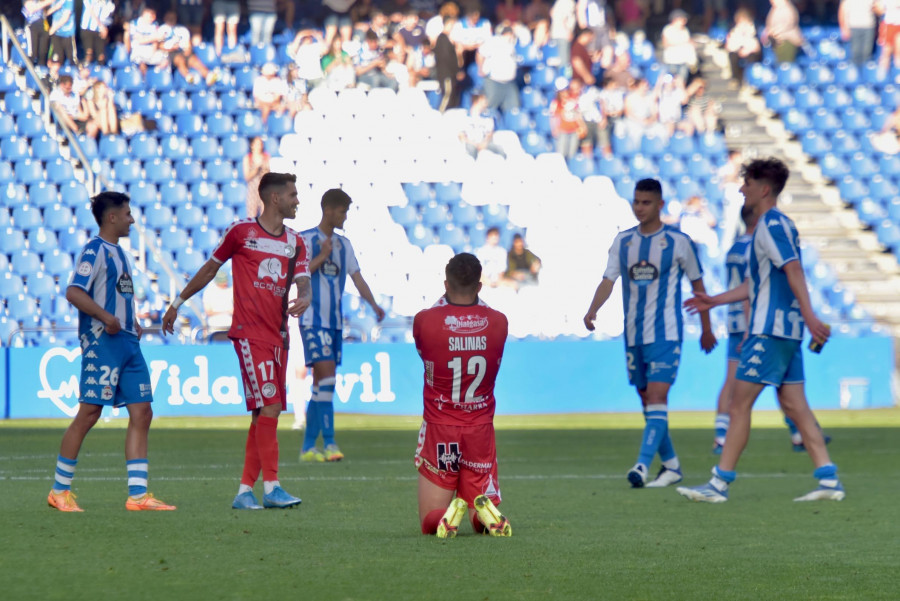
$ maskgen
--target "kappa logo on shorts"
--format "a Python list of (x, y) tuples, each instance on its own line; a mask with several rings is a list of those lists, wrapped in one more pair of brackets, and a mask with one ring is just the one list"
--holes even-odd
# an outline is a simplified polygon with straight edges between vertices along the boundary
[(756, 365), (760, 365), (762, 364), (762, 360), (756, 355), (752, 355), (749, 360), (748, 358), (748, 363)]
[(766, 350), (765, 346), (758, 342), (753, 345), (752, 350), (758, 352), (763, 352), (763, 354)]
[(97, 358), (97, 354), (92, 350), (88, 350), (84, 355), (84, 358), (91, 359), (95, 359)]
[(754, 368), (750, 368), (745, 372), (747, 377), (759, 377), (759, 372)]
[(96, 366), (91, 363), (89, 363), (84, 366), (84, 371), (87, 372), (94, 372), (98, 371)]
[(97, 398), (96, 394), (93, 390), (89, 390), (85, 392), (84, 397), (87, 398)]
[(439, 471), (459, 472), (459, 462), (461, 458), (459, 451), (459, 444), (455, 442), (450, 443), (437, 443), (437, 458)]
[(97, 385), (98, 383), (96, 379), (93, 376), (86, 378), (85, 383), (87, 385)]
[(265, 398), (269, 398), (273, 397), (276, 393), (277, 389), (275, 385), (270, 382), (268, 382), (263, 385), (262, 389), (262, 393)]

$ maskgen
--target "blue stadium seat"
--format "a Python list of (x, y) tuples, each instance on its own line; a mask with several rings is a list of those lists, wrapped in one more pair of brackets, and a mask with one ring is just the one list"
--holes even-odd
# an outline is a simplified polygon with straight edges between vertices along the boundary
[(31, 112), (27, 112), (17, 116), (16, 121), (17, 132), (21, 135), (30, 138), (38, 137), (46, 133), (43, 118), (38, 114)]
[(521, 140), (523, 149), (526, 152), (534, 156), (538, 155), (538, 154), (551, 151), (551, 147), (543, 135), (535, 131), (532, 130), (527, 132)]
[(162, 203), (171, 207), (180, 205), (189, 202), (189, 194), (187, 186), (183, 183), (178, 181), (171, 180), (162, 183), (158, 186), (161, 200)]
[(864, 198), (870, 195), (868, 188), (862, 180), (851, 175), (845, 175), (838, 184), (838, 189), (842, 199), (846, 202), (854, 205)]
[(230, 225), (235, 221), (235, 214), (232, 208), (221, 203), (218, 203), (210, 208), (207, 213), (208, 224), (212, 227), (222, 229)]
[(825, 177), (833, 181), (840, 181), (844, 176), (850, 172), (849, 164), (844, 158), (832, 153), (828, 153), (819, 159), (819, 167)]
[(214, 45), (210, 43), (202, 42), (194, 46), (194, 53), (204, 65), (211, 69), (220, 65), (219, 59), (215, 51)]
[(233, 134), (221, 140), (221, 145), (223, 154), (223, 158), (236, 162), (242, 161), (244, 156), (248, 155), (249, 149), (249, 143), (247, 138), (240, 136)]
[(189, 246), (189, 237), (187, 231), (183, 228), (173, 224), (167, 227), (162, 229), (159, 234), (161, 244), (163, 248), (170, 251), (174, 251), (185, 248)]
[(202, 207), (209, 207), (216, 204), (220, 201), (219, 196), (219, 190), (217, 185), (204, 181), (198, 181), (190, 185), (190, 192), (191, 202)]
[(238, 133), (246, 137), (264, 136), (264, 128), (260, 116), (254, 112), (247, 111), (237, 117), (237, 127)]
[(176, 127), (179, 135), (186, 138), (196, 137), (204, 134), (204, 118), (200, 115), (189, 113), (179, 113), (175, 119)]
[(531, 130), (531, 120), (529, 114), (525, 110), (514, 108), (506, 112), (503, 116), (503, 127), (521, 135)]
[(851, 173), (860, 178), (870, 178), (878, 172), (878, 165), (868, 156), (865, 153), (857, 152), (849, 160), (849, 167)]
[(90, 216), (90, 221), (85, 220), (87, 216), (75, 215), (80, 227), (73, 226), (58, 232), (58, 238), (61, 249), (71, 254), (78, 253), (87, 241), (88, 237), (84, 229), (86, 227), (96, 227), (96, 223), (88, 209), (88, 216)]
[[(89, 138), (84, 133), (76, 137), (78, 144), (88, 160), (91, 161), (99, 157), (98, 144), (94, 138)], [(76, 156), (74, 152), (72, 156)]]
[[(235, 125), (234, 120), (230, 115), (219, 112), (206, 116), (207, 131), (210, 136), (214, 136), (220, 138), (229, 136), (235, 134)], [(275, 116), (272, 114), (269, 119)]]
[(900, 176), (900, 155), (892, 155), (884, 154), (878, 157), (878, 169), (881, 174), (885, 176), (890, 176), (895, 178)]
[(449, 221), (450, 215), (447, 204), (433, 200), (427, 203), (424, 208), (422, 214), (422, 223), (427, 226), (441, 226)]
[(155, 67), (147, 71), (146, 76), (146, 86), (158, 93), (168, 92), (174, 88), (173, 80), (171, 71), (167, 65), (162, 67)]
[(794, 97), (788, 89), (777, 85), (773, 85), (764, 90), (764, 98), (767, 107), (779, 114), (783, 114), (788, 109), (794, 106)]
[(35, 251), (28, 249), (21, 249), (11, 254), (11, 261), (12, 271), (18, 273), (26, 279), (32, 274), (41, 270), (41, 262), (40, 255)]
[(152, 134), (142, 132), (132, 137), (130, 145), (130, 153), (132, 158), (136, 158), (143, 161), (152, 160), (158, 158), (160, 154), (158, 139)]
[[(180, 181), (188, 185), (202, 180), (202, 165), (199, 161), (190, 159), (183, 159), (175, 164), (175, 177)], [(192, 142), (202, 139), (196, 137)]]
[(206, 261), (206, 256), (190, 247), (182, 247), (177, 250), (175, 254), (175, 259), (179, 269), (183, 273), (191, 275), (196, 273), (203, 265)]
[(0, 139), (0, 155), (4, 160), (11, 161), (16, 161), (30, 157), (30, 148), (27, 137), (15, 136)]
[(403, 186), (404, 191), (410, 203), (419, 204), (423, 205), (431, 200), (431, 190), (430, 185), (422, 181), (414, 183), (404, 183)]
[(435, 239), (435, 235), (432, 229), (421, 224), (416, 224), (412, 226), (412, 228), (407, 230), (407, 233), (410, 243), (422, 249), (434, 243)]
[(452, 223), (446, 223), (439, 227), (438, 233), (439, 243), (451, 246), (455, 252), (462, 252), (466, 243), (466, 238), (465, 231), (461, 228)]
[(601, 155), (597, 161), (595, 174), (607, 176), (614, 179), (628, 173), (629, 169), (625, 162), (619, 157), (614, 155), (606, 156)]
[(37, 306), (33, 298), (25, 293), (7, 297), (7, 312), (10, 319), (19, 322), (25, 321), (34, 317), (37, 312)]
[(114, 89), (129, 92), (136, 92), (145, 88), (145, 85), (139, 69), (129, 65), (116, 70), (113, 79), (113, 85)]
[(859, 141), (853, 133), (843, 130), (837, 130), (831, 137), (831, 146), (834, 153), (844, 156), (853, 155), (861, 150), (861, 146)]
[(59, 145), (55, 139), (43, 133), (39, 138), (31, 139), (33, 157), (43, 161), (49, 161), (60, 157)]
[(4, 114), (0, 114), (0, 139), (7, 138), (14, 135), (16, 131), (15, 122), (12, 115), (3, 113)]
[(555, 68), (542, 63), (538, 63), (531, 71), (530, 76), (531, 85), (537, 88), (551, 93), (555, 93), (555, 84), (557, 76), (557, 72)]
[(142, 180), (141, 165), (140, 161), (134, 161), (129, 158), (125, 158), (117, 160), (113, 163), (113, 171), (116, 181), (128, 185)]
[(814, 89), (806, 85), (802, 85), (795, 90), (794, 95), (795, 104), (797, 108), (809, 113), (824, 105), (824, 100), (821, 94)]
[(44, 211), (43, 220), (44, 226), (53, 230), (57, 231), (65, 229), (72, 225), (75, 221), (74, 215), (71, 209), (67, 206), (62, 204), (57, 203), (47, 207)]
[(3, 270), (0, 274), (0, 291), (2, 291), (0, 298), (8, 298), (25, 293), (24, 279), (20, 275), (7, 270)]
[(570, 172), (582, 180), (587, 177), (595, 174), (597, 167), (592, 157), (579, 152), (578, 154), (567, 160), (567, 165)]
[(871, 127), (870, 121), (863, 112), (857, 110), (852, 107), (845, 107), (841, 113), (842, 126), (849, 132), (862, 134), (868, 131)]
[(783, 62), (778, 65), (776, 71), (777, 82), (779, 86), (790, 89), (793, 89), (803, 84), (805, 80), (804, 72), (799, 66), (792, 62)]
[(30, 274), (27, 279), (26, 285), (28, 294), (37, 300), (40, 304), (42, 311), (45, 309), (49, 310), (53, 300), (56, 295), (56, 286), (54, 278), (39, 270)]
[(19, 182), (29, 186), (45, 181), (44, 169), (41, 161), (29, 158), (16, 160), (14, 170)]
[(410, 227), (419, 222), (419, 218), (418, 214), (417, 205), (411, 203), (404, 206), (394, 206), (390, 207), (390, 213), (394, 222), (408, 229)]
[(704, 196), (703, 190), (701, 188), (693, 178), (688, 176), (684, 176), (676, 181), (676, 194), (679, 199), (683, 201), (693, 196)]
[(874, 175), (869, 182), (869, 190), (873, 198), (880, 201), (890, 201), (896, 199), (900, 196), (900, 188), (891, 180), (885, 177), (879, 173)]
[(293, 132), (293, 120), (288, 112), (286, 112), (279, 115), (277, 114), (270, 114), (266, 124), (266, 130), (268, 135), (277, 137), (279, 139), (285, 134)]
[(247, 92), (252, 90), (254, 81), (258, 75), (258, 71), (250, 66), (244, 66), (234, 72), (234, 86), (236, 90)]
[(162, 113), (170, 115), (176, 118), (182, 114), (191, 113), (188, 103), (188, 97), (183, 91), (171, 90), (160, 96), (160, 108)]
[(825, 107), (821, 107), (815, 111), (812, 116), (813, 127), (818, 131), (834, 131), (840, 129), (842, 125), (839, 117), (831, 110)]
[(14, 91), (18, 89), (15, 79), (15, 73), (10, 69), (0, 66), (0, 94), (5, 94)]
[(897, 249), (900, 244), (900, 226), (890, 219), (884, 219), (875, 224), (875, 232), (879, 241), (885, 246), (891, 249)]
[(255, 45), (251, 45), (249, 50), (250, 56), (250, 64), (256, 67), (261, 67), (265, 64), (271, 62), (275, 62), (277, 57), (274, 45), (270, 44), (257, 44)]
[(28, 245), (30, 250), (41, 254), (52, 250), (58, 247), (58, 243), (56, 235), (54, 231), (46, 227), (38, 227), (28, 231)]
[(73, 166), (70, 162), (61, 158), (55, 160), (47, 163), (47, 173), (49, 176), (49, 180), (57, 184), (63, 184), (76, 179)]
[(145, 225), (150, 228), (157, 230), (161, 230), (167, 228), (173, 223), (174, 217), (171, 209), (167, 206), (159, 203), (144, 208), (144, 215)]
[(668, 179), (675, 179), (685, 174), (687, 169), (683, 161), (670, 153), (666, 153), (656, 161), (660, 177)]
[(825, 108), (835, 111), (841, 111), (852, 105), (853, 101), (852, 97), (842, 88), (836, 85), (828, 85), (822, 93)]
[(454, 223), (458, 225), (468, 228), (472, 227), (481, 221), (481, 213), (479, 209), (460, 199), (457, 203), (451, 206), (451, 210)]
[(547, 107), (549, 103), (547, 99), (540, 90), (530, 86), (524, 86), (520, 92), (521, 106), (530, 112), (534, 112)]
[(806, 133), (812, 129), (813, 125), (807, 113), (802, 110), (795, 108), (790, 108), (783, 116), (785, 129), (798, 138), (802, 138)]
[(9, 226), (2, 229), (2, 236), (0, 236), (0, 252), (4, 253), (8, 255), (21, 250), (25, 249), (25, 237), (23, 231), (17, 226)]
[(754, 63), (745, 72), (745, 79), (749, 85), (757, 89), (761, 90), (773, 84), (777, 81), (777, 76), (771, 68), (761, 63)]
[(814, 158), (818, 158), (823, 156), (827, 153), (832, 152), (832, 146), (827, 137), (823, 134), (814, 130), (809, 130), (801, 139), (801, 146), (804, 153)]
[(163, 157), (172, 161), (177, 161), (185, 159), (190, 155), (188, 142), (186, 138), (173, 134), (163, 136), (160, 145)]
[(508, 210), (505, 205), (495, 204), (490, 204), (483, 207), (482, 214), (484, 223), (487, 228), (494, 227), (500, 227), (501, 229), (508, 224)]
[(80, 202), (82, 204), (89, 201), (89, 194), (83, 183), (76, 181), (63, 184), (59, 187), (61, 203), (71, 207), (77, 206)]
[(859, 219), (871, 228), (878, 222), (886, 217), (887, 213), (880, 203), (869, 197), (865, 197), (858, 201), (855, 206)]
[(204, 90), (190, 93), (190, 101), (191, 111), (196, 114), (207, 115), (218, 112), (218, 104), (215, 92)]
[(26, 113), (33, 112), (33, 105), (30, 97), (27, 93), (17, 90), (11, 93), (7, 93), (4, 97), (5, 111), (17, 117)]
[(57, 186), (51, 183), (45, 181), (41, 181), (30, 186), (28, 191), (29, 203), (33, 206), (39, 208), (49, 207), (57, 202), (59, 198), (59, 194)]
[(552, 135), (552, 117), (548, 108), (543, 108), (533, 114), (533, 120), (534, 128), (536, 131), (544, 136), (548, 136)]
[(204, 214), (202, 208), (191, 203), (185, 203), (176, 205), (175, 212), (175, 216), (178, 226), (185, 229), (192, 229), (203, 225), (204, 219)]
[(129, 103), (131, 111), (145, 115), (150, 115), (156, 112), (160, 108), (159, 98), (153, 90), (141, 90), (132, 93), (129, 97)]
[(118, 135), (105, 135), (100, 138), (99, 145), (99, 150), (100, 158), (110, 161), (115, 161), (129, 156), (129, 152), (127, 140), (123, 137)]
[(251, 108), (252, 104), (245, 94), (239, 90), (230, 90), (226, 93), (223, 93), (220, 97), (221, 111), (226, 114), (235, 114), (246, 109)]
[(191, 153), (194, 161), (210, 161), (221, 157), (221, 149), (217, 139), (214, 137), (208, 136), (204, 134), (191, 139), (190, 143)]
[(222, 197), (221, 202), (225, 205), (231, 207), (242, 214), (246, 204), (247, 194), (247, 185), (239, 181), (230, 181), (220, 186), (220, 192)]
[[(10, 212), (8, 208), (4, 207), (0, 207), (0, 228), (4, 228), (12, 226), (12, 220)], [(0, 265), (0, 271), (5, 268), (5, 264)], [(1, 252), (0, 255), (5, 256)]]
[(199, 252), (208, 256), (217, 245), (221, 237), (217, 229), (204, 225), (190, 231), (190, 236), (192, 247)]
[(58, 248), (50, 251), (43, 255), (43, 260), (44, 270), (51, 275), (58, 278), (71, 272), (73, 265), (71, 254)]
[(209, 181), (219, 184), (226, 184), (232, 181), (235, 177), (234, 167), (231, 161), (216, 159), (205, 163), (206, 176)]
[(434, 185), (435, 198), (439, 201), (447, 203), (459, 201), (461, 197), (461, 184), (458, 182), (439, 182)]
[(813, 86), (819, 88), (824, 88), (834, 82), (834, 76), (832, 70), (825, 65), (816, 62), (812, 62), (806, 66), (806, 77), (808, 82)]
[(882, 88), (881, 95), (882, 105), (887, 110), (892, 112), (893, 111), (900, 106), (900, 87), (891, 83), (892, 84), (887, 84)]
[(43, 224), (43, 219), (40, 210), (35, 206), (27, 204), (13, 206), (12, 217), (16, 227), (23, 231), (32, 229), (38, 227)]
[(131, 205), (142, 209), (158, 202), (158, 192), (157, 187), (154, 183), (143, 180), (133, 182), (128, 188), (131, 199)]

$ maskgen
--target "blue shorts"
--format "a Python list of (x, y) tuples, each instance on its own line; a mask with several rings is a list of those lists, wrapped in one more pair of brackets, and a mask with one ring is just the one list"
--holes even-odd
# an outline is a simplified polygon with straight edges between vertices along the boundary
[(326, 361), (334, 361), (337, 366), (341, 365), (342, 349), (342, 331), (337, 329), (314, 328), (301, 328), (301, 336), (303, 344), (305, 359), (305, 365), (309, 367), (316, 363)]
[(740, 361), (741, 355), (739, 347), (744, 339), (745, 335), (744, 333), (731, 333), (728, 338), (727, 357), (728, 361)]
[(342, 13), (335, 11), (329, 7), (325, 7), (326, 16), (323, 23), (325, 27), (347, 28), (352, 26), (352, 20), (349, 13)]
[(792, 384), (804, 382), (804, 375), (801, 345), (801, 341), (760, 335), (748, 337), (742, 349), (740, 362), (736, 374), (737, 379), (760, 384), (764, 384), (779, 387), (783, 384)]
[(672, 385), (675, 380), (680, 360), (681, 348), (681, 342), (666, 341), (636, 346), (626, 346), (626, 359), (629, 382), (639, 390), (645, 390), (649, 382), (664, 382)]
[(139, 342), (136, 336), (122, 332), (115, 335), (109, 335), (104, 331), (96, 338), (89, 334), (82, 337), (82, 358), (80, 388), (80, 402), (95, 405), (119, 407), (135, 403), (152, 402), (152, 390), (149, 371), (139, 346)]

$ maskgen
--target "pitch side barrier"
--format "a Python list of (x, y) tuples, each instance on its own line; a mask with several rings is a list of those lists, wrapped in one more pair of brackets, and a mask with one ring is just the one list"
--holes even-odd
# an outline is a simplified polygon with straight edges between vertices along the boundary
[[(511, 341), (507, 344), (496, 391), (498, 414), (524, 414), (596, 412), (632, 412), (638, 410), (636, 395), (628, 384), (622, 341), (542, 342)], [(143, 351), (151, 371), (155, 416), (221, 416), (246, 414), (236, 357), (231, 343), (202, 345), (143, 346)], [(337, 412), (394, 415), (414, 415), (422, 413), (422, 364), (412, 344), (346, 344), (335, 390), (335, 408)], [(814, 408), (823, 409), (888, 407), (894, 405), (891, 387), (894, 358), (892, 338), (891, 337), (832, 338), (819, 356), (804, 350), (808, 397)], [(0, 390), (5, 390), (4, 419), (73, 417), (77, 406), (80, 359), (79, 347), (0, 348)], [(725, 345), (721, 343), (710, 356), (703, 355), (695, 340), (684, 343), (682, 364), (670, 397), (671, 410), (712, 411), (725, 371)], [(298, 348), (288, 368), (290, 400), (308, 398), (309, 382), (293, 377), (303, 357)], [(775, 409), (774, 395), (769, 389), (756, 405), (762, 409)], [(113, 417), (125, 413), (110, 410)]]

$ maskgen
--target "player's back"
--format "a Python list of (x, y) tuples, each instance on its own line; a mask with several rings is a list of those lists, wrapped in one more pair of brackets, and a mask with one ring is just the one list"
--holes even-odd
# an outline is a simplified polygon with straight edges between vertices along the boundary
[(436, 305), (417, 314), (414, 320), (413, 333), (417, 349), (425, 365), (424, 388), (425, 419), (430, 422), (457, 425), (470, 425), (492, 422), (495, 406), (494, 387), (508, 331), (508, 321), (505, 315), (480, 302), (474, 305), (453, 305), (442, 299)]

